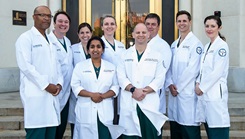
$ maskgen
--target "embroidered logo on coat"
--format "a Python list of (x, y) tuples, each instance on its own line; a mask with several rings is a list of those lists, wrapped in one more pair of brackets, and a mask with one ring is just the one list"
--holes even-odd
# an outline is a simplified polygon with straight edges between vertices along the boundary
[(143, 61), (147, 61), (158, 62), (158, 59), (148, 58), (147, 58)]
[(220, 53), (218, 54), (222, 57), (225, 57), (227, 53), (225, 49), (223, 48), (221, 48), (218, 53)]
[(115, 70), (108, 70), (110, 69), (106, 70), (105, 68), (104, 72), (113, 72)]
[(34, 45), (33, 48), (42, 47), (42, 44), (36, 44), (38, 45)]
[(133, 59), (125, 59), (125, 62), (133, 62)]
[(191, 46), (184, 46), (184, 44), (182, 48), (189, 48)]
[(74, 53), (80, 53), (80, 51), (74, 51)]
[(196, 52), (200, 55), (202, 52), (202, 48), (201, 47), (197, 47), (196, 50)]

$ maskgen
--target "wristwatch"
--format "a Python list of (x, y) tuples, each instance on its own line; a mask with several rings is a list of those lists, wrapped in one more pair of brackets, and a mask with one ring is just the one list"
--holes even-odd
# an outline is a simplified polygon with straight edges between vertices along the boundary
[(136, 87), (132, 87), (131, 86), (130, 91), (133, 95), (134, 90), (135, 92)]

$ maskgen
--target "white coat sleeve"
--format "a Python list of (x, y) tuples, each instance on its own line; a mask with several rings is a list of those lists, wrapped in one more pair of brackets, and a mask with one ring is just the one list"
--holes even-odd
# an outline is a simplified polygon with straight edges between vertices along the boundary
[(209, 91), (209, 89), (211, 89), (214, 84), (218, 82), (218, 81), (222, 76), (224, 72), (223, 72), (227, 67), (227, 65), (229, 61), (229, 52), (228, 47), (227, 45), (221, 48), (226, 50), (226, 56), (223, 57), (218, 54), (218, 50), (215, 54), (213, 64), (213, 71), (209, 73), (209, 74), (204, 77), (201, 78), (201, 82), (199, 88), (203, 91), (201, 92), (205, 93)]
[(180, 94), (184, 88), (192, 81), (193, 81), (193, 78), (195, 81), (199, 73), (200, 68), (200, 64), (201, 52), (200, 55), (197, 51), (197, 49), (201, 48), (202, 50), (203, 48), (203, 46), (199, 41), (192, 49), (190, 53), (189, 62), (188, 66), (185, 69), (179, 79), (177, 85), (176, 83), (177, 90)]
[(156, 70), (154, 79), (152, 81), (148, 86), (150, 87), (156, 92), (160, 89), (161, 89), (164, 84), (165, 80), (165, 76), (167, 71), (164, 65), (163, 66), (164, 60), (162, 59), (158, 59), (157, 67)]
[(111, 85), (110, 90), (114, 91), (115, 95), (114, 97), (118, 97), (117, 96), (119, 92), (119, 87), (116, 71), (113, 77), (112, 87)]
[(73, 71), (72, 77), (71, 80), (71, 84), (72, 90), (75, 96), (78, 97), (78, 94), (81, 93), (79, 92), (85, 88), (81, 86), (81, 80), (80, 82), (81, 76), (81, 72), (82, 66), (81, 68), (79, 62), (75, 67)]
[(125, 50), (125, 53), (121, 55), (121, 57), (119, 63), (117, 65), (117, 72), (116, 70), (117, 74), (118, 82), (120, 87), (124, 90), (125, 90), (127, 85), (131, 84), (131, 83), (127, 76), (125, 65), (123, 56), (125, 56), (126, 52)]
[(16, 56), (18, 67), (19, 65), (20, 72), (24, 74), (28, 79), (29, 80), (35, 84), (39, 89), (44, 90), (49, 84), (48, 79), (44, 76), (39, 73), (32, 64), (32, 42), (31, 37), (27, 34), (22, 34), (17, 40), (15, 44), (16, 50)]

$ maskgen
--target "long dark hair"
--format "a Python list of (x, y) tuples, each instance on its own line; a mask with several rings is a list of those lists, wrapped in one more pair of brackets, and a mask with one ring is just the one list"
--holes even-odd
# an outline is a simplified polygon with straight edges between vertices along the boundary
[[(211, 19), (215, 20), (218, 26), (219, 29), (222, 25), (222, 22), (219, 16), (211, 15), (209, 16), (207, 16), (204, 20), (204, 24), (205, 24), (207, 20), (211, 20)], [(226, 38), (222, 35), (220, 34), (222, 33), (218, 32), (219, 37), (223, 40), (226, 41)]]

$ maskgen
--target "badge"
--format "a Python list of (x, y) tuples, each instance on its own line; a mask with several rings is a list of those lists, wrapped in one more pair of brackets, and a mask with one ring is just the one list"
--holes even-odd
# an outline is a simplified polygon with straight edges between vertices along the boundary
[(220, 53), (218, 54), (222, 57), (225, 57), (227, 53), (225, 49), (223, 48), (221, 48), (218, 53)]
[(197, 47), (196, 50), (196, 52), (200, 55), (202, 52), (202, 48), (201, 47)]

